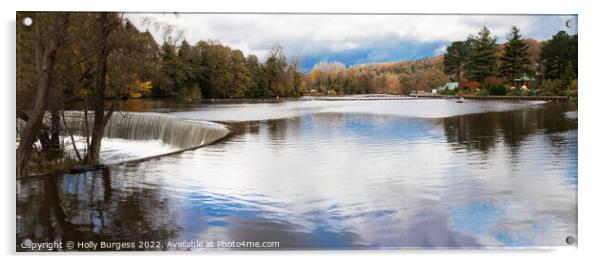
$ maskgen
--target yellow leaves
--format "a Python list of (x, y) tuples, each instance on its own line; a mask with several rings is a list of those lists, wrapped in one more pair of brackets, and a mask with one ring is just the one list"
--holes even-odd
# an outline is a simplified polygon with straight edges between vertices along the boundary
[(140, 98), (149, 94), (150, 94), (151, 90), (152, 90), (153, 86), (151, 81), (142, 81), (137, 78), (135, 78), (131, 83), (127, 85), (128, 97), (131, 98)]
[(390, 94), (397, 94), (401, 93), (401, 85), (400, 80), (398, 75), (391, 73), (385, 73), (384, 76), (384, 92)]
[(149, 93), (151, 90), (153, 86), (152, 87), (152, 82), (150, 81), (145, 81), (140, 84), (140, 89), (145, 93)]
[(322, 72), (318, 69), (313, 69), (310, 73), (310, 77), (312, 82), (315, 83), (317, 82), (321, 73)]

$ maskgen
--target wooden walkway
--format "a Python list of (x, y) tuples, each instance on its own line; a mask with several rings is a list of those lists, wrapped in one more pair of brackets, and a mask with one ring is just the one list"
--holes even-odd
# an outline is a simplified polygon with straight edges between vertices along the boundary
[(457, 99), (461, 98), (475, 100), (503, 100), (526, 101), (546, 101), (563, 102), (568, 101), (568, 96), (490, 96), (492, 95), (484, 96), (474, 96), (470, 95), (462, 96), (449, 96), (439, 95), (441, 96), (433, 95), (415, 95), (416, 97), (429, 98)]
[(374, 101), (397, 100), (412, 100), (435, 99), (460, 99), (460, 98), (472, 100), (501, 100), (524, 101), (543, 101), (564, 102), (568, 101), (568, 97), (564, 96), (469, 96), (471, 95), (463, 96), (457, 96), (435, 95), (412, 95), (408, 96), (403, 96), (381, 97), (361, 97), (357, 98), (345, 97), (319, 97), (300, 99), (306, 101)]

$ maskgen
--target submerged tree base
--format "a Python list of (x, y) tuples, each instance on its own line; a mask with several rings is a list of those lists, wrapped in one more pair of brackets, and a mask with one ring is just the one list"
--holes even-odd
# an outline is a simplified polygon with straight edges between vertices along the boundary
[(102, 164), (94, 164), (96, 165), (88, 164), (79, 164), (71, 167), (69, 170), (70, 173), (82, 173), (87, 171), (91, 171), (98, 170), (105, 168), (106, 166)]

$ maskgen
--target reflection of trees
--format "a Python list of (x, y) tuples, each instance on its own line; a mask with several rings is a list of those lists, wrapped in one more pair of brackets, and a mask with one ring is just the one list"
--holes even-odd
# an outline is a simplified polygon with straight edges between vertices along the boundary
[(21, 250), (18, 245), (25, 239), (30, 239), (37, 242), (51, 242), (57, 240), (65, 240), (74, 236), (75, 230), (72, 225), (65, 220), (66, 218), (63, 208), (58, 201), (60, 200), (57, 189), (57, 183), (53, 177), (47, 177), (40, 179), (33, 179), (23, 180), (18, 183), (17, 194), (17, 249)]
[(529, 136), (539, 131), (543, 132), (554, 148), (566, 144), (566, 138), (557, 136), (560, 133), (577, 129), (577, 122), (569, 119), (565, 118), (564, 113), (570, 109), (570, 106), (563, 104), (556, 104), (550, 103), (538, 108), (524, 109), (508, 112), (480, 113), (453, 117), (442, 119), (442, 123), (447, 141), (450, 143), (459, 144), (469, 150), (475, 149), (486, 152), (492, 147), (495, 146), (496, 140), (502, 139), (512, 152), (517, 151), (523, 141)]
[(288, 127), (288, 123), (286, 119), (279, 119), (275, 120), (270, 120), (266, 121), (268, 134), (269, 134), (270, 139), (275, 140), (282, 140), (286, 139)]
[(281, 119), (269, 120), (265, 121), (265, 126), (266, 124), (268, 134), (271, 140), (277, 141), (281, 141), (286, 139), (289, 133), (298, 133), (301, 129), (301, 123), (302, 117), (294, 117), (287, 119)]
[(497, 129), (498, 123), (497, 116), (494, 114), (475, 114), (471, 115), (458, 116), (442, 119), (445, 135), (448, 142), (459, 144), (470, 150), (474, 150), (474, 149), (486, 152), (487, 150), (495, 145), (495, 130)]
[(156, 189), (152, 189), (140, 187), (126, 190), (114, 188), (111, 184), (111, 176), (107, 170), (76, 175), (69, 175), (36, 179), (21, 183), (17, 203), (18, 217), (17, 244), (28, 238), (35, 242), (68, 241), (113, 241), (117, 242), (162, 241), (175, 237), (178, 232), (174, 217), (169, 211), (167, 202), (163, 199)]
[(246, 129), (244, 130), (251, 134), (255, 134), (253, 135), (259, 134), (260, 130), (260, 122), (256, 121), (252, 121), (247, 123), (242, 123), (243, 127), (244, 125)]

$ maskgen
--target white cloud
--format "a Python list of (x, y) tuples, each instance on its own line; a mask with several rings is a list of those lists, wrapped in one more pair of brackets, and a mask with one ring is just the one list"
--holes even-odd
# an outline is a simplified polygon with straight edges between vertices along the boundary
[[(144, 28), (141, 22), (141, 17), (149, 17), (156, 21), (172, 25), (182, 30), (187, 41), (194, 43), (200, 40), (215, 39), (234, 48), (242, 50), (246, 54), (253, 53), (263, 58), (274, 43), (278, 43), (284, 47), (287, 54), (304, 56), (310, 54), (348, 51), (386, 45), (387, 41), (395, 40), (409, 42), (446, 42), (465, 39), (468, 35), (476, 33), (483, 26), (487, 26), (501, 42), (512, 25), (518, 26), (526, 37), (541, 39), (548, 38), (559, 30), (568, 30), (564, 25), (565, 21), (573, 17), (550, 16), (511, 16), (507, 15), (493, 16), (471, 15), (353, 15), (261, 14), (192, 14), (128, 13), (127, 17), (140, 28)], [(156, 29), (150, 29), (157, 39), (162, 39)], [(432, 53), (441, 53), (440, 47)]]
[(446, 45), (442, 45), (440, 46), (434, 51), (434, 55), (437, 55), (445, 53), (447, 49), (447, 46)]

